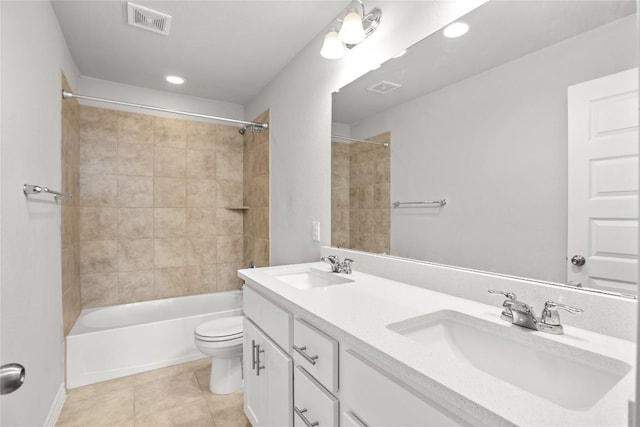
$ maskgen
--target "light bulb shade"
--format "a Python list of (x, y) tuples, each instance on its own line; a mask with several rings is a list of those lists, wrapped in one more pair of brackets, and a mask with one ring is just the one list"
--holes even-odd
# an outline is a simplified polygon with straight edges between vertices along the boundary
[(354, 45), (362, 42), (365, 38), (365, 32), (363, 28), (361, 16), (356, 12), (352, 10), (344, 17), (342, 26), (339, 33), (339, 39), (344, 43)]
[(321, 56), (327, 59), (339, 59), (345, 55), (345, 48), (343, 44), (340, 40), (336, 31), (333, 29), (326, 34), (323, 45), (320, 52)]

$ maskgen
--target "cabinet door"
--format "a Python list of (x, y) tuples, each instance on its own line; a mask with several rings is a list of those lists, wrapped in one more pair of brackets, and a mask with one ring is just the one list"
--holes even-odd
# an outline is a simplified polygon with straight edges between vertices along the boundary
[(255, 348), (262, 343), (263, 339), (262, 335), (252, 322), (245, 318), (243, 321), (243, 332), (244, 338), (243, 355), (244, 395), (244, 411), (251, 424), (255, 427), (267, 425), (267, 402), (265, 397), (267, 394), (267, 389), (266, 376), (256, 376), (256, 359)]
[(293, 402), (292, 393), (292, 359), (274, 343), (249, 319), (245, 318), (243, 323), (244, 343), (243, 353), (244, 367), (244, 410), (253, 427), (292, 427), (292, 406)]
[(467, 425), (468, 424), (437, 403), (415, 393), (389, 377), (349, 350), (340, 355), (340, 369), (342, 425), (356, 425), (360, 424), (371, 427), (380, 426), (404, 426), (408, 427), (451, 426)]
[(293, 400), (293, 372), (292, 359), (285, 353), (274, 343), (269, 339), (264, 337), (264, 346), (259, 348), (265, 352), (260, 354), (260, 363), (265, 367), (260, 372), (260, 378), (265, 378), (267, 383), (266, 390), (266, 399), (268, 407), (268, 422), (266, 425), (272, 427), (291, 427), (293, 422), (293, 414), (292, 410)]

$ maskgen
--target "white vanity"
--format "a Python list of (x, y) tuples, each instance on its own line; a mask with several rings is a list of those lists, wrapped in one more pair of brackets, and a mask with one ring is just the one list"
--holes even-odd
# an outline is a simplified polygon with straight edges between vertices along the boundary
[[(584, 299), (584, 293), (528, 281), (325, 247), (322, 254), (336, 253), (356, 259), (354, 274), (331, 273), (329, 264), (317, 263), (243, 270), (238, 273), (245, 281), (245, 411), (254, 426), (330, 426), (561, 425), (628, 425), (628, 401), (633, 398), (635, 344), (632, 340), (635, 301), (607, 296), (592, 295)], [(543, 305), (539, 298), (553, 299), (585, 309), (581, 318), (562, 313), (565, 334), (554, 335), (514, 326), (500, 319), (502, 299), (486, 291), (495, 288), (516, 293), (539, 311)], [(383, 268), (387, 276), (404, 276), (403, 282), (371, 273)], [(453, 282), (446, 293), (440, 291), (447, 278)], [(617, 310), (618, 324), (611, 319), (611, 310)]]

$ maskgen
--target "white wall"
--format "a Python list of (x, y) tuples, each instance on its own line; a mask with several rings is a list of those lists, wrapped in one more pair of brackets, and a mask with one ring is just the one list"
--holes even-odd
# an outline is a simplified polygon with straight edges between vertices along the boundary
[[(83, 95), (164, 108), (239, 120), (244, 120), (244, 106), (236, 104), (204, 98), (185, 95), (173, 92), (168, 92), (134, 86), (85, 76), (80, 76), (77, 93)], [(202, 119), (138, 108), (85, 100), (79, 100), (80, 104), (125, 111), (135, 112), (159, 116), (212, 122), (208, 119)], [(230, 124), (225, 122), (221, 124)]]
[(20, 362), (27, 368), (25, 385), (17, 391), (2, 397), (0, 424), (10, 426), (37, 426), (45, 423), (63, 381), (63, 359), (64, 355), (61, 292), (60, 232), (61, 210), (51, 197), (25, 198), (21, 190), (23, 184), (28, 183), (61, 188), (61, 70), (65, 73), (72, 87), (77, 86), (78, 72), (72, 60), (49, 2), (17, 2), (1, 1), (1, 10), (1, 150), (1, 246), (1, 363)]
[[(484, 0), (463, 1), (394, 1), (366, 2), (367, 9), (377, 6), (382, 9), (382, 20), (378, 31), (342, 59), (334, 61), (323, 59), (319, 53), (324, 36), (324, 31), (300, 52), (259, 95), (246, 106), (246, 117), (255, 117), (267, 108), (271, 108), (271, 157), (270, 161), (271, 181), (271, 261), (273, 265), (307, 261), (318, 259), (321, 244), (330, 244), (330, 175), (331, 93), (368, 71), (373, 65), (378, 64), (481, 4)], [(321, 222), (321, 242), (312, 242), (312, 223), (315, 219)]]
[(567, 86), (635, 67), (638, 61), (632, 40), (636, 39), (635, 15), (625, 18), (477, 75), (369, 118), (351, 127), (352, 136), (363, 138), (390, 130), (392, 135), (391, 160), (391, 200), (415, 200), (447, 198), (448, 204), (443, 209), (421, 210), (392, 210), (391, 250), (393, 255), (559, 282), (566, 282), (567, 214)]

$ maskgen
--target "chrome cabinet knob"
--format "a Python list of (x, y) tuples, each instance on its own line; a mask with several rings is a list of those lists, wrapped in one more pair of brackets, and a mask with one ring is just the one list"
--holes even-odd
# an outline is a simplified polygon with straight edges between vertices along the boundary
[(586, 262), (586, 260), (584, 256), (580, 255), (574, 255), (571, 259), (571, 263), (576, 266), (583, 266)]

